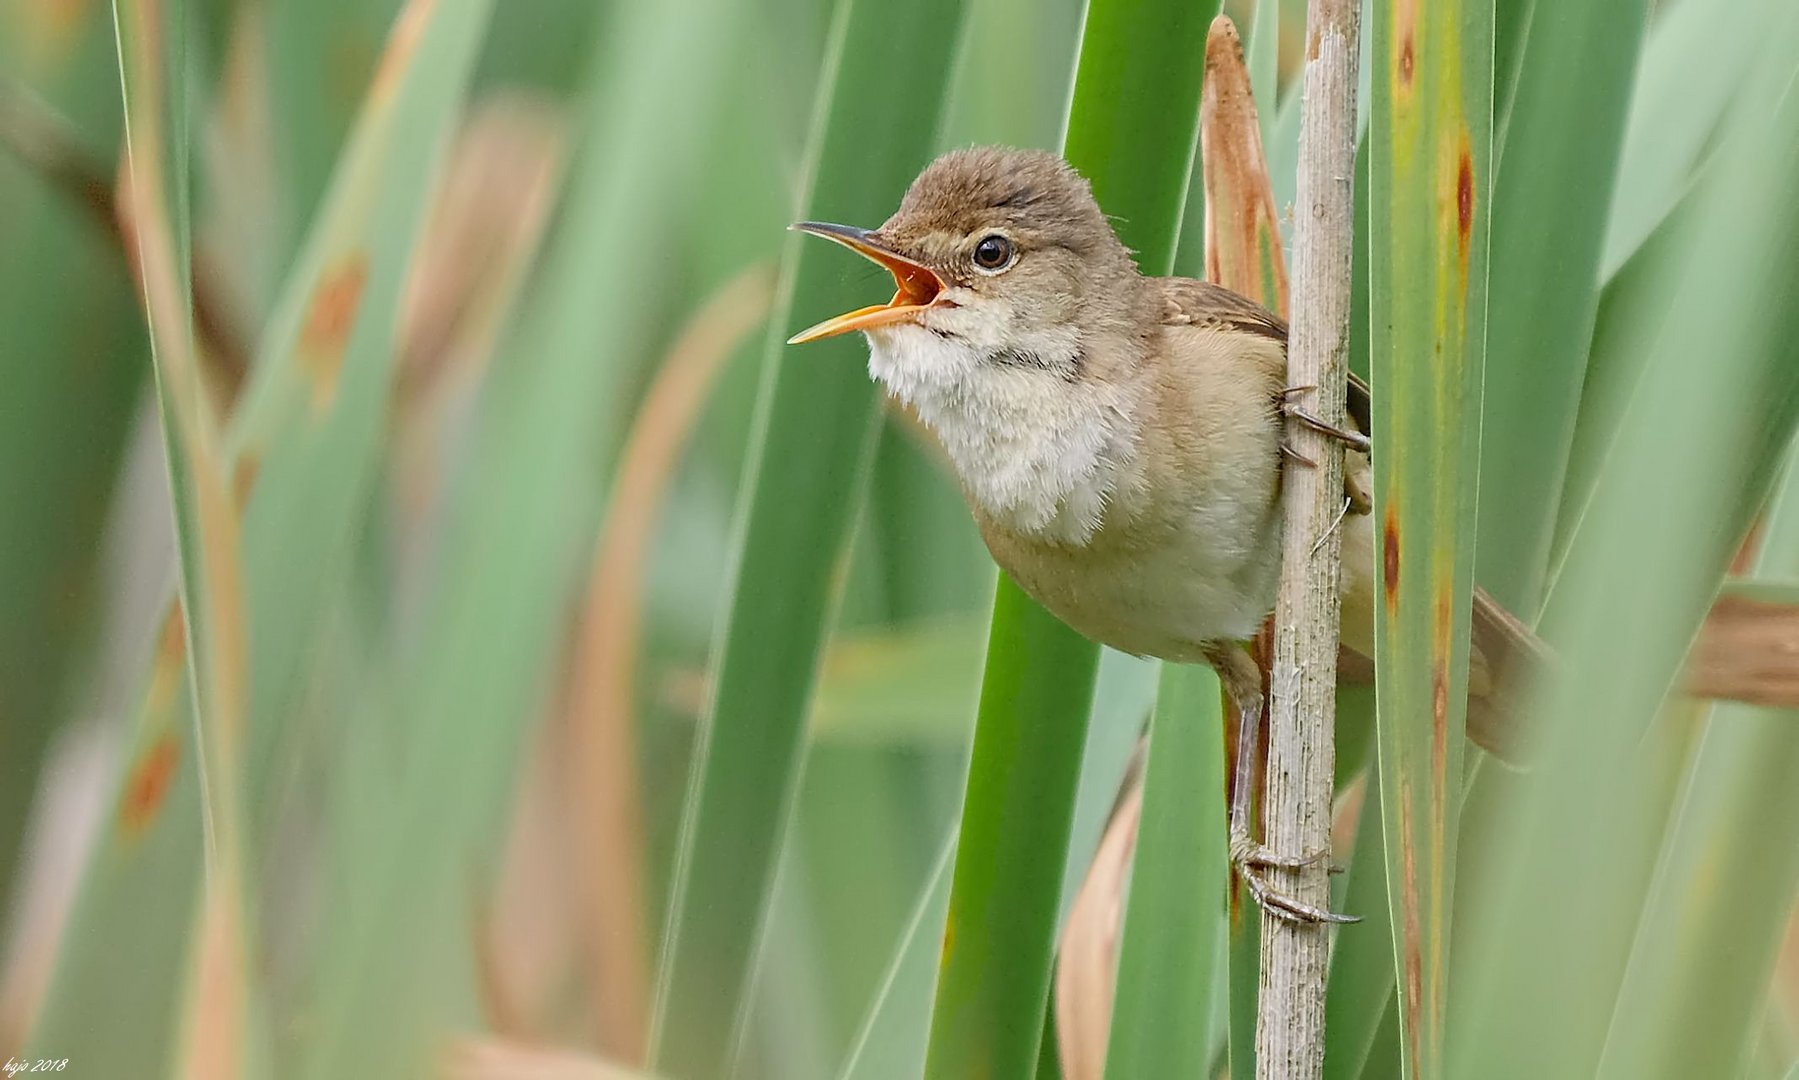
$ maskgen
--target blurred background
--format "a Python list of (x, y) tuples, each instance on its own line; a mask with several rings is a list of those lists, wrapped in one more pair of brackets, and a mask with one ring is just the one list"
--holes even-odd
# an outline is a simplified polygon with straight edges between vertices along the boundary
[[(117, 0), (19, 0), (0, 0), (0, 1055), (68, 1061), (67, 1076), (605, 1077), (647, 1067), (690, 769), (737, 610), (803, 611), (824, 637), (814, 673), (806, 634), (754, 643), (805, 653), (749, 710), (804, 711), (803, 768), (775, 856), (736, 885), (766, 894), (767, 922), (674, 920), (701, 940), (693, 1006), (656, 1022), (730, 1032), (730, 1075), (776, 1079), (917, 1075), (931, 995), (906, 960), (935, 953), (996, 576), (946, 471), (911, 419), (873, 406), (854, 341), (786, 372), (821, 384), (775, 407), (773, 363), (791, 323), (888, 295), (884, 271), (834, 251), (798, 267), (789, 221), (818, 215), (877, 225), (935, 151), (972, 143), (1060, 146), (1087, 6), (1078, 0), (935, 1), (882, 24), (844, 0)], [(1614, 542), (1675, 519), (1666, 557), (1689, 569), (1657, 609), (1607, 613), (1620, 640), (1641, 620), (1661, 630), (1596, 660), (1645, 691), (1640, 729), (1568, 750), (1583, 763), (1635, 757), (1530, 820), (1629, 803), (1623, 818), (1587, 836), (1623, 894), (1588, 1024), (1557, 1075), (1593, 1075), (1615, 1025), (1718, 1009), (1716, 1046), (1680, 1075), (1779, 1077), (1799, 1059), (1799, 931), (1787, 926), (1799, 860), (1799, 724), (1780, 692), (1744, 690), (1741, 654), (1791, 645), (1799, 528), (1770, 518), (1794, 415), (1793, 197), (1793, 20), (1778, 1), (1498, 3), (1493, 138), (1527, 164), (1494, 171), (1488, 402), (1478, 578), (1532, 620), (1560, 574), (1621, 557)], [(1154, 664), (1110, 653), (1102, 659), (1064, 893), (1084, 878), (1156, 687)], [(1281, 226), (1292, 190), (1304, 3), (1230, 1), (1248, 46)], [(1749, 643), (1709, 636), (1721, 690), (1657, 708), (1733, 557)], [(1702, 427), (1689, 473), (1647, 468), (1605, 487), (1665, 399)], [(767, 444), (823, 455), (838, 523), (810, 529), (807, 494), (769, 494)], [(1340, 1075), (1399, 1075), (1392, 967), (1379, 955), (1364, 1039)], [(742, 572), (751, 487), (767, 514), (793, 514), (795, 576)], [(1737, 390), (1708, 413), (1680, 379), (1615, 357), (1713, 354), (1712, 376)], [(1658, 883), (1702, 873), (1755, 917), (1721, 930), (1715, 909), (1690, 919)], [(1762, 740), (1716, 777), (1700, 749), (1716, 709), (1738, 709)], [(1740, 799), (1717, 813), (1684, 871), (1682, 816), (1714, 791)], [(1632, 949), (1638, 922), (1693, 939), (1689, 967)], [(1667, 498), (1664, 515), (1622, 516), (1582, 548), (1583, 513)], [(794, 773), (794, 749), (735, 762), (746, 788)], [(1345, 792), (1371, 772), (1366, 693), (1360, 738), (1345, 734)], [(1658, 323), (1672, 309), (1740, 336), (1692, 342)], [(1722, 283), (1723, 309), (1686, 305), (1689, 266)], [(1181, 229), (1176, 267), (1200, 273), (1198, 201)], [(1701, 1000), (1631, 1002), (1703, 969)], [(1752, 518), (1783, 541), (1779, 552), (1741, 544)], [(1563, 941), (1542, 927), (1529, 966)]]

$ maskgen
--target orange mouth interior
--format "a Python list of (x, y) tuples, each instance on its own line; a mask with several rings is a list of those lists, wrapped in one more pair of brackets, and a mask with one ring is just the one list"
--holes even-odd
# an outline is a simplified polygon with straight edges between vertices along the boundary
[(861, 308), (821, 322), (793, 336), (788, 344), (799, 344), (909, 320), (922, 310), (934, 304), (948, 303), (940, 299), (945, 287), (939, 277), (928, 268), (885, 247), (864, 230), (822, 223), (804, 222), (794, 225), (794, 229), (832, 240), (883, 266), (894, 278), (897, 290), (889, 303)]

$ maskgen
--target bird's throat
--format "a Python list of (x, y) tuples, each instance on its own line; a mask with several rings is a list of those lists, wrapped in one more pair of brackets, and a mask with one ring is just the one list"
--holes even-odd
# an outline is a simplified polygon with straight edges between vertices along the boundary
[(951, 460), (969, 502), (994, 524), (1042, 542), (1083, 546), (1102, 525), (1114, 490), (1127, 473), (1135, 451), (1129, 389), (1079, 377), (1080, 358), (1075, 342), (1034, 341), (1005, 351), (983, 351), (960, 340), (912, 325), (870, 335), (870, 372), (892, 395), (914, 408)]

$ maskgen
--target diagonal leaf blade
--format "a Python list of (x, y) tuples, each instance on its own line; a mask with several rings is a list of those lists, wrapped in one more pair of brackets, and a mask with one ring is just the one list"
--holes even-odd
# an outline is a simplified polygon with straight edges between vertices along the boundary
[[(1647, 12), (1644, 0), (1608, 0), (1587, 4), (1539, 4), (1521, 43), (1522, 54), (1502, 145), (1494, 155), (1487, 362), (1482, 390), (1482, 427), (1505, 438), (1505, 452), (1482, 455), (1477, 541), (1480, 583), (1513, 611), (1531, 612), (1539, 601), (1561, 483), (1565, 474), (1600, 290), (1600, 261)], [(1582, 109), (1571, 113), (1568, 101), (1581, 101)]]

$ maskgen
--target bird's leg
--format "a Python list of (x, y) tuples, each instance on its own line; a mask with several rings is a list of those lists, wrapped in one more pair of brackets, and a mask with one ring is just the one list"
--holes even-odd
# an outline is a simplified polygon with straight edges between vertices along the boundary
[(1318, 388), (1312, 385), (1289, 386), (1279, 393), (1280, 409), (1283, 414), (1317, 431), (1337, 439), (1352, 449), (1368, 454), (1371, 449), (1371, 440), (1360, 432), (1330, 424), (1292, 401), (1295, 396)]
[(1349, 923), (1359, 921), (1359, 917), (1340, 915), (1293, 898), (1279, 891), (1263, 874), (1269, 868), (1298, 868), (1314, 865), (1328, 857), (1328, 850), (1295, 856), (1274, 852), (1253, 838), (1251, 819), (1256, 767), (1258, 763), (1263, 706), (1260, 673), (1246, 651), (1234, 643), (1216, 642), (1206, 645), (1204, 655), (1219, 677), (1239, 716), (1236, 766), (1231, 797), (1229, 850), (1232, 866), (1257, 904), (1277, 917), (1297, 922)]

